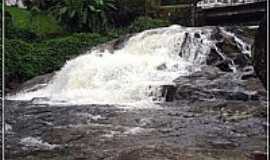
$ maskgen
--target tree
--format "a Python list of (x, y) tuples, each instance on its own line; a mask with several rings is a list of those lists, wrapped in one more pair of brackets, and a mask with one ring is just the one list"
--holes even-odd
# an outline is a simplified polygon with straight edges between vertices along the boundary
[(96, 32), (104, 30), (106, 30), (108, 25), (109, 25), (109, 15), (108, 15), (110, 11), (115, 9), (114, 2), (113, 0), (62, 0), (64, 1), (60, 2), (55, 6), (50, 8), (50, 11), (52, 11), (52, 14), (56, 16), (58, 21), (62, 23), (65, 27), (67, 29), (71, 31), (87, 31)]

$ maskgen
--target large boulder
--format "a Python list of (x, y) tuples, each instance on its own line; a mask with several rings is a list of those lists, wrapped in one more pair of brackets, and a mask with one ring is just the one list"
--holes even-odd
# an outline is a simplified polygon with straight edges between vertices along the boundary
[(266, 86), (267, 88), (267, 17), (265, 16), (261, 23), (256, 36), (254, 45), (253, 50), (253, 63), (256, 73), (262, 82), (265, 88)]

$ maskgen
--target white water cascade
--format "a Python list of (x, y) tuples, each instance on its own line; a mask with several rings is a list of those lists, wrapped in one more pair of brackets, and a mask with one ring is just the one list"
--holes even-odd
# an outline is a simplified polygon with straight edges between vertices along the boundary
[(122, 49), (116, 50), (112, 54), (107, 51), (103, 52), (96, 50), (87, 53), (67, 62), (65, 65), (44, 88), (31, 92), (24, 91), (8, 98), (14, 100), (31, 100), (34, 98), (45, 98), (47, 103), (54, 104), (60, 103), (71, 104), (132, 104), (147, 101), (151, 101), (148, 92), (149, 85), (153, 86), (157, 85), (171, 84), (173, 80), (182, 75), (187, 75), (195, 71), (200, 70), (200, 66), (204, 64), (211, 48), (215, 48), (215, 42), (210, 38), (212, 29), (207, 27), (201, 28), (187, 28), (175, 25), (170, 27), (148, 30), (138, 34), (132, 37), (127, 41)]

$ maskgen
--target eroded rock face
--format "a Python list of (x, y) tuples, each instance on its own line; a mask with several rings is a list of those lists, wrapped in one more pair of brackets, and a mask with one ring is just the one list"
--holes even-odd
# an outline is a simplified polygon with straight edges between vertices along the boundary
[(209, 66), (205, 66), (202, 70), (194, 73), (188, 76), (184, 76), (180, 77), (174, 81), (177, 87), (176, 95), (176, 99), (181, 100), (195, 101), (200, 100), (212, 100), (216, 101), (221, 100), (227, 100), (250, 101), (266, 101), (266, 93), (262, 85), (258, 79), (253, 76), (253, 71), (250, 72), (249, 70), (237, 73), (220, 71), (220, 69)]
[(253, 39), (249, 36), (245, 35), (247, 31), (243, 31), (247, 28), (235, 27), (216, 27), (213, 31), (212, 35), (212, 39), (217, 42), (216, 43), (216, 48), (212, 48), (207, 58), (206, 63), (206, 64), (210, 66), (214, 66), (225, 72), (233, 72), (232, 66), (236, 67), (236, 69), (240, 70), (248, 66), (252, 65), (250, 56), (251, 44), (253, 43)]
[(258, 76), (263, 83), (265, 88), (267, 87), (267, 48), (267, 17), (265, 16), (261, 23), (258, 31), (256, 37), (254, 45), (253, 54), (253, 62), (255, 70)]

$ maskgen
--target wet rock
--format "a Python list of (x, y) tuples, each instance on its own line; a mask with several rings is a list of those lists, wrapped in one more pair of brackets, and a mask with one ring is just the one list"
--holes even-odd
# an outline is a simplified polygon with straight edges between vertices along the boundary
[(44, 75), (38, 76), (30, 80), (29, 80), (18, 86), (17, 87), (16, 89), (9, 92), (11, 94), (16, 93), (16, 92), (24, 90), (25, 91), (35, 91), (44, 87), (47, 86), (48, 83), (52, 78), (55, 74), (54, 71), (53, 73), (49, 73)]
[(256, 78), (256, 75), (253, 67), (251, 66), (246, 66), (248, 67), (244, 67), (242, 73), (241, 79), (243, 80), (247, 80), (251, 78)]
[(232, 64), (231, 60), (227, 60), (229, 59), (225, 60), (224, 60), (220, 62), (217, 64), (216, 63), (216, 67), (218, 67), (221, 71), (228, 72), (232, 72), (233, 70), (231, 68)]
[(267, 54), (267, 20), (266, 16), (265, 16), (261, 23), (256, 36), (255, 42), (253, 48), (252, 55), (253, 63), (256, 73), (260, 79), (262, 81), (265, 88), (267, 87), (267, 60), (268, 62), (267, 56), (268, 52)]
[(218, 43), (217, 46), (221, 49), (222, 53), (223, 53), (227, 56), (231, 58), (235, 57), (237, 54), (241, 53), (241, 51), (238, 47), (233, 38), (226, 37), (223, 41)]
[(179, 100), (184, 100), (184, 99), (188, 100), (192, 100), (207, 99), (212, 99), (213, 97), (213, 95), (206, 90), (202, 88), (199, 88), (195, 86), (187, 85), (182, 85), (177, 88), (177, 92), (176, 99)]
[(236, 65), (241, 68), (243, 68), (249, 65), (251, 65), (250, 57), (246, 54), (240, 54), (236, 56), (233, 60)]
[(216, 50), (212, 48), (209, 55), (208, 56), (206, 62), (207, 65), (214, 65), (223, 60), (223, 58)]
[(253, 153), (253, 160), (267, 160), (267, 153), (262, 152), (258, 151), (254, 152)]
[(125, 35), (120, 37), (120, 38), (112, 40), (112, 41), (99, 45), (91, 49), (92, 50), (98, 50), (102, 52), (106, 50), (107, 50), (111, 53), (112, 53), (116, 50), (123, 48), (125, 44), (125, 42), (127, 42), (129, 38), (133, 36), (135, 34), (129, 34)]
[(162, 85), (162, 93), (164, 94), (161, 94), (165, 97), (165, 101), (167, 102), (171, 102), (173, 101), (175, 97), (176, 91), (177, 88), (173, 85)]
[(157, 69), (158, 70), (163, 70), (167, 69), (167, 65), (166, 64), (162, 64), (158, 66)]
[(221, 41), (225, 38), (224, 37), (219, 27), (215, 27), (213, 30), (211, 37), (212, 40)]
[(176, 91), (177, 89), (175, 85), (162, 85), (158, 86), (150, 86), (149, 85), (148, 90), (151, 92), (147, 94), (152, 97), (153, 97), (153, 100), (156, 101), (160, 101), (171, 102), (175, 99)]
[(232, 100), (237, 100), (248, 101), (249, 99), (249, 95), (246, 94), (242, 92), (235, 92), (227, 93), (227, 95), (225, 91), (224, 96), (227, 98), (225, 99)]
[[(251, 64), (251, 61), (248, 52), (250, 49), (250, 44), (252, 44), (252, 42), (249, 37), (243, 36), (243, 32), (240, 28), (234, 27), (224, 27), (224, 32), (220, 28), (216, 28), (212, 34), (212, 39), (217, 41), (216, 44), (217, 48), (212, 48), (207, 60), (207, 64), (210, 65), (214, 65), (218, 67), (223, 71), (230, 72), (229, 65), (233, 65), (228, 61), (233, 61), (235, 65), (241, 68)], [(225, 32), (231, 32), (234, 36), (229, 35)], [(243, 41), (248, 45), (244, 45), (239, 41)], [(222, 56), (219, 55), (222, 54)]]
[(201, 37), (199, 33), (195, 33), (194, 36), (196, 38), (201, 38)]
[(230, 141), (223, 139), (219, 139), (221, 140), (216, 140), (209, 142), (214, 148), (219, 149), (230, 149), (234, 148), (238, 146), (237, 144)]

